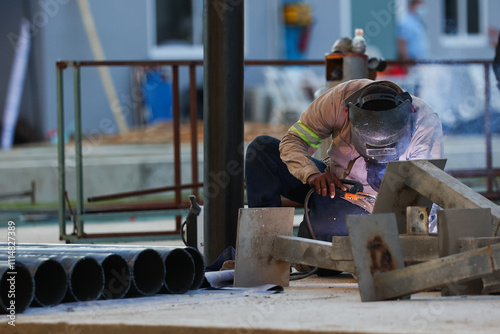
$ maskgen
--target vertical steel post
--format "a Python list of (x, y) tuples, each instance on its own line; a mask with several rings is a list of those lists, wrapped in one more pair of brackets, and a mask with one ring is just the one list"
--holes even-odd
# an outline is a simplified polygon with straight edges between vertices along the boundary
[[(174, 154), (174, 183), (176, 187), (181, 186), (181, 166), (180, 143), (180, 115), (179, 92), (179, 65), (172, 65), (172, 85), (173, 117), (173, 132)], [(175, 204), (180, 206), (181, 200), (181, 189), (177, 188), (175, 191)], [(176, 230), (180, 230), (181, 224), (181, 216), (176, 216)]]
[(238, 211), (244, 203), (243, 150), (243, 137), (244, 61), (244, 0), (205, 0), (204, 5), (204, 146), (204, 220), (205, 224), (204, 251), (208, 263), (214, 260), (229, 246), (235, 246), (238, 215)]
[[(192, 172), (191, 170), (192, 177), (191, 184), (198, 184), (198, 138), (197, 127), (198, 117), (197, 112), (196, 69), (196, 64), (192, 62), (189, 66), (190, 86), (190, 123), (191, 145), (191, 162)], [(193, 186), (192, 192), (194, 196), (198, 196), (198, 186)]]
[(65, 192), (65, 154), (64, 149), (65, 145), (64, 140), (64, 105), (63, 82), (63, 71), (66, 66), (66, 63), (57, 62), (56, 65), (57, 105), (57, 116), (58, 154), (58, 190), (59, 194), (58, 199), (59, 239), (63, 240), (66, 234), (66, 220), (65, 222), (66, 215)]
[(80, 65), (76, 61), (73, 65), (74, 73), (73, 77), (74, 79), (74, 115), (75, 129), (74, 140), (75, 144), (76, 176), (76, 204), (77, 234), (79, 237), (84, 235), (83, 226), (83, 221), (80, 217), (83, 212), (83, 176), (82, 153), (82, 133), (81, 110), (81, 96)]
[(487, 193), (490, 194), (492, 193), (492, 189), (493, 181), (495, 177), (493, 172), (492, 163), (492, 138), (491, 134), (490, 113), (490, 108), (489, 110), (490, 102), (490, 89), (489, 85), (490, 81), (489, 76), (489, 62), (484, 63), (485, 77), (485, 103), (484, 107), (485, 111), (484, 116), (485, 136), (486, 142), (486, 158), (487, 180)]

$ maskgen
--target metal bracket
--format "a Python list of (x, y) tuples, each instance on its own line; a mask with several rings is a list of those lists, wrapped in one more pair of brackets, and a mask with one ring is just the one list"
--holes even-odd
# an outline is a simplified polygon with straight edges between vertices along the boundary
[(234, 282), (234, 286), (239, 287), (244, 287), (268, 284), (275, 284), (287, 287), (289, 283), (290, 263), (285, 260), (277, 259), (274, 255), (276, 247), (276, 236), (280, 235), (291, 236), (293, 233), (293, 224), (294, 208), (290, 207), (280, 207), (278, 208), (242, 208), (239, 212), (236, 253), (236, 261)]
[(380, 189), (374, 208), (373, 213), (395, 213), (400, 233), (404, 233), (406, 228), (405, 220), (406, 206), (426, 206), (430, 209), (431, 204), (435, 203), (444, 209), (460, 208), (464, 209), (473, 208), (490, 208), (492, 215), (496, 218), (491, 227), (494, 234), (500, 221), (500, 207), (443, 171), (445, 160), (410, 160), (408, 161), (397, 161), (389, 162)]
[(395, 214), (376, 214), (375, 215), (349, 216), (347, 221), (358, 277), (359, 287), (362, 301), (369, 301), (393, 299), (410, 295), (417, 292), (425, 291), (454, 283), (480, 278), (500, 271), (500, 244), (481, 248), (444, 257), (407, 267), (401, 266), (402, 254), (395, 229), (396, 225)]

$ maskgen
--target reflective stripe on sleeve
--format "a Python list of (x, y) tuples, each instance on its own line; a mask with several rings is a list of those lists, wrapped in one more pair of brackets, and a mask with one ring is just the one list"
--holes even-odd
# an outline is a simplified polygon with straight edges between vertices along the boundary
[(299, 121), (293, 125), (290, 129), (298, 134), (306, 143), (312, 147), (317, 148), (318, 148), (323, 140), (319, 138), (316, 134), (305, 125)]

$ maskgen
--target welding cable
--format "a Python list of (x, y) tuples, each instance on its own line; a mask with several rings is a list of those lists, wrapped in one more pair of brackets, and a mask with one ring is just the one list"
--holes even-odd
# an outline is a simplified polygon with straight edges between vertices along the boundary
[(189, 244), (187, 242), (186, 238), (184, 234), (184, 230), (185, 226), (189, 223), (187, 220), (183, 222), (180, 229), (180, 235), (185, 246), (189, 246)]
[(308, 203), (310, 198), (314, 192), (316, 190), (313, 188), (311, 188), (307, 194), (305, 198), (304, 207), (304, 214), (307, 226), (310, 233), (312, 239), (316, 240), (317, 239), (313, 230), (312, 227), (309, 217), (308, 208)]
[[(304, 205), (304, 215), (308, 229), (310, 233), (312, 239), (316, 240), (316, 237), (312, 228), (312, 226), (309, 218), (308, 207), (308, 203), (310, 198), (316, 189), (312, 188), (311, 188), (307, 194), (305, 198)], [(297, 280), (306, 278), (313, 275), (317, 273), (319, 269), (318, 267), (312, 267), (312, 269), (308, 272), (304, 272), (292, 273), (290, 275), (290, 280)]]

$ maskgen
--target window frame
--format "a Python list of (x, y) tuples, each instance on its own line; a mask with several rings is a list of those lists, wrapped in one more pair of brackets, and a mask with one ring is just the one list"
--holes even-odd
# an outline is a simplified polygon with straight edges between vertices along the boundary
[(455, 34), (446, 34), (443, 29), (445, 22), (445, 0), (441, 0), (439, 8), (439, 19), (440, 23), (439, 37), (440, 43), (443, 47), (456, 48), (464, 48), (483, 47), (488, 45), (487, 25), (488, 11), (488, 5), (487, 1), (481, 0), (479, 2), (478, 18), (479, 24), (479, 34), (469, 34), (467, 31), (467, 0), (457, 0), (458, 14), (458, 32)]
[[(156, 44), (156, 6), (155, 4), (156, 0), (146, 0), (147, 28), (147, 44), (148, 54), (151, 59), (172, 60), (203, 60), (203, 44), (183, 45), (166, 45), (160, 46)], [(249, 53), (249, 47), (248, 10), (249, 8), (246, 0), (244, 3), (244, 49), (243, 51), (245, 56)], [(201, 8), (200, 16), (203, 17), (203, 8)], [(203, 33), (203, 21), (200, 25)], [(193, 1), (202, 1), (200, 0), (190, 0)], [(275, 2), (269, 1), (271, 3)]]
[[(158, 45), (156, 42), (156, 0), (147, 0), (147, 41), (148, 53), (151, 59), (174, 60), (182, 59), (197, 60), (203, 60), (203, 44), (181, 45)], [(202, 8), (200, 13), (193, 12), (193, 17), (198, 14), (203, 17)], [(193, 5), (193, 11), (196, 11), (197, 6)], [(195, 2), (199, 0), (188, 0)]]

